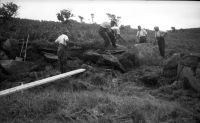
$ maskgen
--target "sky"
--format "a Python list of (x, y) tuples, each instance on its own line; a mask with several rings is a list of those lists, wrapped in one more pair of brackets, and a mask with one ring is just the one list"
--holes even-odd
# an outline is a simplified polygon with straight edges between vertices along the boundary
[(121, 17), (120, 24), (125, 25), (129, 25), (133, 28), (137, 28), (138, 24), (142, 26), (142, 28), (151, 29), (155, 26), (159, 26), (161, 30), (170, 30), (172, 26), (176, 27), (177, 29), (184, 28), (196, 28), (200, 27), (200, 2), (196, 1), (133, 1), (127, 0), (123, 1), (117, 0), (112, 0), (108, 1), (102, 0), (42, 0), (0, 0), (3, 3), (11, 1), (15, 3), (20, 6), (17, 17), (30, 19), (39, 20), (58, 21), (56, 15), (60, 10), (65, 9), (70, 9), (75, 16), (72, 19), (79, 21), (78, 15), (83, 16), (86, 23), (91, 23), (91, 13), (95, 14), (94, 15), (94, 21), (99, 24), (105, 21), (109, 21), (108, 17), (107, 17), (106, 13), (114, 14)]

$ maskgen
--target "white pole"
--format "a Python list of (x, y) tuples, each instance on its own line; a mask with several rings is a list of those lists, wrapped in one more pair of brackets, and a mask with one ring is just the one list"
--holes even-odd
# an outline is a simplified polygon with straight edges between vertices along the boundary
[(20, 91), (27, 89), (32, 88), (36, 86), (42, 85), (48, 83), (53, 82), (53, 81), (61, 79), (67, 77), (80, 73), (84, 72), (86, 70), (84, 69), (78, 69), (76, 70), (75, 70), (61, 74), (54, 76), (50, 77), (40, 80), (32, 82), (22, 85), (18, 86), (8, 89), (1, 91), (0, 92), (0, 96), (4, 96), (7, 95)]

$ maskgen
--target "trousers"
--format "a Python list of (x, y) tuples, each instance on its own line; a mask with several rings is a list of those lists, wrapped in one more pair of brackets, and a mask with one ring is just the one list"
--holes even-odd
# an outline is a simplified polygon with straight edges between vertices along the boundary
[(139, 39), (139, 43), (147, 43), (146, 37), (145, 36), (141, 36)]
[(159, 47), (160, 55), (163, 57), (165, 57), (165, 42), (164, 37), (157, 37), (158, 47)]
[(104, 39), (104, 45), (106, 49), (110, 44), (111, 42), (112, 44), (113, 45), (111, 46), (116, 47), (116, 40), (115, 35), (111, 32), (109, 32), (106, 28), (100, 27), (99, 31), (98, 31), (100, 36)]
[(57, 52), (58, 57), (58, 61), (60, 72), (62, 73), (66, 72), (66, 67), (65, 67), (67, 64), (67, 59), (66, 50), (66, 46), (62, 44), (59, 44)]

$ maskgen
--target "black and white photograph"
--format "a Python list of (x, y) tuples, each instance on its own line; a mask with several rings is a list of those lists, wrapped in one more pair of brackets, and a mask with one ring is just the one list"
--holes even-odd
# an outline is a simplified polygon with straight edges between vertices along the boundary
[(200, 123), (200, 1), (190, 1), (180, 0), (176, 1), (156, 0), (0, 0), (0, 123)]

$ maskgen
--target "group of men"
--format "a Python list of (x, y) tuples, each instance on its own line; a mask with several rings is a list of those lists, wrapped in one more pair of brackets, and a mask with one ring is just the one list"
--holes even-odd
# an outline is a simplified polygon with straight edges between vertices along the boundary
[[(120, 34), (120, 30), (118, 26), (116, 21), (112, 20), (110, 21), (112, 22), (105, 22), (100, 25), (98, 32), (100, 36), (104, 39), (104, 48), (107, 49), (112, 43), (112, 47), (116, 48), (117, 47), (116, 42), (117, 39), (121, 37)], [(76, 45), (80, 45), (76, 43), (69, 40), (68, 36), (69, 32), (65, 32), (59, 36), (56, 40), (56, 41), (54, 42), (59, 44), (57, 53), (58, 55), (59, 64), (61, 73), (66, 72), (66, 70), (64, 67), (65, 64), (67, 64), (67, 56), (68, 58), (67, 52), (68, 48), (67, 47), (71, 44)], [(159, 48), (160, 54), (163, 58), (165, 55), (165, 42), (164, 38), (166, 34), (160, 31), (159, 32), (159, 27), (154, 27), (155, 33), (155, 38)], [(141, 26), (138, 26), (138, 31), (136, 36), (138, 40), (138, 43), (147, 43), (147, 32), (146, 30), (141, 28)]]
[[(155, 33), (155, 39), (154, 44), (158, 44), (159, 49), (160, 53), (160, 54), (164, 59), (165, 55), (165, 42), (164, 37), (165, 37), (167, 33), (163, 32), (160, 31), (158, 26), (156, 26), (154, 27)], [(147, 36), (148, 38), (147, 32), (146, 30), (141, 28), (141, 26), (138, 26), (137, 36), (136, 34), (136, 36), (139, 43), (147, 43)]]

